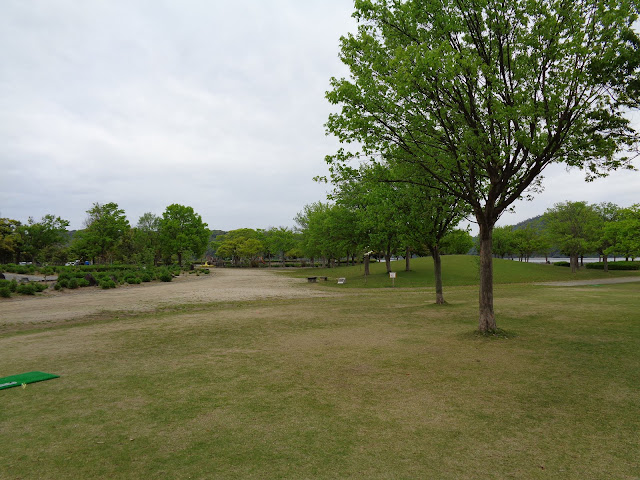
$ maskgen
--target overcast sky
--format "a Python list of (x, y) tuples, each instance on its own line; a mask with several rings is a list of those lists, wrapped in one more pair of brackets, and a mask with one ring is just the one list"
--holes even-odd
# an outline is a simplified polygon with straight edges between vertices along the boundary
[[(244, 227), (292, 226), (295, 214), (306, 204), (325, 199), (326, 187), (312, 181), (313, 176), (327, 174), (324, 156), (337, 150), (336, 140), (325, 136), (323, 126), (331, 109), (324, 97), (331, 76), (345, 76), (347, 72), (338, 59), (339, 36), (355, 29), (351, 0), (224, 0), (91, 0), (3, 0), (0, 6), (0, 216), (24, 221), (49, 213), (70, 220), (72, 229), (80, 228), (92, 203), (118, 202), (133, 226), (144, 212), (162, 213), (172, 202), (192, 206), (212, 228), (226, 230)], [(557, 167), (545, 172), (544, 191), (532, 202), (518, 202), (515, 213), (505, 215), (500, 224), (515, 223), (543, 212), (554, 203), (567, 200), (610, 201), (625, 207), (639, 202), (640, 172), (618, 172), (608, 179), (586, 184), (581, 173)]]

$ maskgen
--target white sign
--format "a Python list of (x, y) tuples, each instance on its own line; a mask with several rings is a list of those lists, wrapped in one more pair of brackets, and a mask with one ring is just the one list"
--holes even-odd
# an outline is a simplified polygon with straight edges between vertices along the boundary
[(396, 272), (389, 272), (389, 275), (391, 279), (395, 279), (396, 277)]

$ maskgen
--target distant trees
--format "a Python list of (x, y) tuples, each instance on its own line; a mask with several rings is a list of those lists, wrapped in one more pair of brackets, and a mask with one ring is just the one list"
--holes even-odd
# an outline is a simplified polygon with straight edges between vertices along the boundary
[(600, 217), (593, 207), (589, 206), (586, 202), (562, 202), (544, 212), (543, 220), (550, 239), (560, 250), (564, 254), (569, 256), (572, 272), (577, 271), (579, 257), (596, 249), (599, 230)]
[(45, 214), (38, 223), (31, 217), (29, 217), (27, 224), (19, 226), (17, 230), (21, 236), (22, 250), (32, 262), (43, 262), (50, 261), (55, 256), (56, 250), (62, 248), (67, 239), (67, 228), (70, 222), (50, 214)]
[(16, 257), (19, 256), (21, 245), (21, 237), (18, 230), (21, 225), (21, 222), (8, 218), (0, 218), (0, 263), (9, 263), (16, 261)]
[(260, 235), (256, 230), (248, 228), (243, 228), (230, 231), (223, 235), (217, 237), (215, 243), (215, 252), (217, 257), (231, 259), (233, 266), (240, 266), (241, 262), (245, 260), (256, 265), (257, 258), (265, 251), (265, 244), (259, 239)]

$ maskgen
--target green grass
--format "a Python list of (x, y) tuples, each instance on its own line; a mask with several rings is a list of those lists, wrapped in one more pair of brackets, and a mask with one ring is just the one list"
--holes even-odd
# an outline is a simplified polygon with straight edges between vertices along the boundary
[(449, 288), (447, 306), (434, 306), (431, 289), (351, 290), (336, 297), (246, 302), (187, 307), (148, 315), (0, 336), (0, 375), (40, 370), (62, 375), (58, 380), (0, 391), (0, 478), (110, 479), (141, 478), (333, 479), (340, 478), (391, 479), (427, 478), (442, 479), (564, 479), (639, 478), (640, 432), (640, 336), (638, 283), (595, 287), (564, 288), (522, 285), (497, 285), (495, 295), (496, 314), (503, 334), (487, 338), (476, 336), (477, 288), (464, 286)]
[[(580, 280), (640, 275), (639, 271), (612, 271), (605, 273), (600, 270), (581, 269), (574, 274), (569, 268), (556, 266), (499, 259), (494, 259), (494, 283), (500, 284)], [(309, 268), (283, 272), (285, 274), (302, 278), (312, 276), (329, 276), (328, 285), (344, 288), (369, 288), (392, 287), (392, 282), (387, 273), (385, 263), (370, 263), (370, 275), (365, 278), (363, 265), (333, 268)], [(456, 286), (475, 285), (479, 283), (478, 268), (479, 257), (462, 255), (442, 256), (442, 274), (444, 286)], [(392, 270), (396, 272), (395, 287), (434, 287), (433, 261), (429, 256), (411, 260), (411, 271), (406, 273), (404, 260), (392, 262)], [(346, 284), (337, 286), (336, 280), (341, 277), (347, 278)]]

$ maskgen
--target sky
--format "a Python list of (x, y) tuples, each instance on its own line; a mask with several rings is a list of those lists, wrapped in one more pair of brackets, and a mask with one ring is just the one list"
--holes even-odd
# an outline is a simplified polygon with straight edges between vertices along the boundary
[[(338, 58), (340, 36), (356, 29), (352, 0), (224, 0), (91, 0), (2, 0), (0, 20), (0, 216), (24, 221), (50, 214), (69, 220), (71, 229), (83, 228), (87, 210), (95, 203), (116, 202), (134, 226), (145, 211), (159, 215), (172, 203), (191, 206), (212, 229), (259, 228), (294, 225), (293, 217), (307, 204), (325, 200), (328, 187), (313, 181), (313, 177), (328, 174), (324, 158), (338, 149), (337, 139), (325, 135), (324, 123), (334, 109), (325, 98), (331, 76), (346, 77), (348, 73)], [(539, 214), (558, 202), (583, 200), (592, 203), (607, 201), (623, 206), (640, 203), (640, 172), (617, 172), (606, 179), (586, 184), (580, 171), (567, 172), (561, 165), (545, 170), (544, 191), (531, 202), (517, 202), (513, 213), (504, 214), (499, 224), (513, 224)]]

